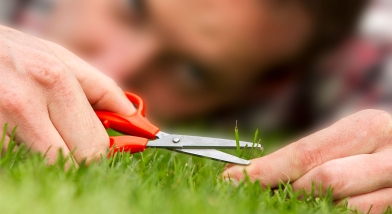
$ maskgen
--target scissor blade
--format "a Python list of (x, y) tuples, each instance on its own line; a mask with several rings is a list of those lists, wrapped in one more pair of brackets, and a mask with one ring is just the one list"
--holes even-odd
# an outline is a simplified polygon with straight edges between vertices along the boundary
[[(170, 149), (236, 149), (236, 140), (231, 140), (216, 138), (200, 137), (196, 136), (178, 135), (167, 135), (159, 139), (151, 141), (147, 144), (147, 147), (165, 148)], [(253, 143), (246, 142), (240, 141), (238, 146), (241, 148), (247, 148), (251, 149), (253, 144)], [(253, 148), (262, 149), (262, 146), (256, 143)]]
[(232, 155), (216, 150), (212, 149), (173, 149), (173, 151), (178, 151), (176, 152), (184, 153), (196, 156), (204, 157), (228, 163), (230, 163), (242, 165), (249, 165), (250, 161), (242, 159)]

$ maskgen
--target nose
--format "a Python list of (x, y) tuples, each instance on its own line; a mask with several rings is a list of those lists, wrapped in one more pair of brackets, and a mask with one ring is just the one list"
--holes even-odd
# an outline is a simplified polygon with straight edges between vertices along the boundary
[(152, 61), (158, 51), (159, 47), (158, 40), (153, 37), (152, 35), (136, 33), (127, 33), (129, 34), (112, 36), (111, 38), (105, 39), (101, 48), (94, 53), (89, 61), (97, 68), (115, 80), (120, 86), (124, 84), (144, 70)]

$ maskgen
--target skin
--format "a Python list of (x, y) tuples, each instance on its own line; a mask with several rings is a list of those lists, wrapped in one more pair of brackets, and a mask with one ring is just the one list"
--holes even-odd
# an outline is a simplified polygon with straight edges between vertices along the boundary
[[(0, 70), (1, 74), (0, 85), (1, 102), (0, 107), (0, 123), (3, 129), (4, 124), (8, 123), (10, 127), (18, 126), (15, 138), (17, 142), (26, 142), (27, 146), (36, 151), (46, 152), (49, 162), (55, 161), (60, 148), (65, 156), (73, 150), (72, 157), (79, 163), (84, 160), (89, 162), (105, 154), (109, 144), (108, 135), (92, 109), (97, 109), (113, 111), (127, 116), (134, 112), (134, 108), (114, 81), (104, 75), (65, 49), (55, 44), (35, 38), (11, 29), (0, 26)], [(11, 134), (12, 129), (7, 129), (7, 139)]]
[[(383, 213), (392, 202), (392, 183), (391, 179), (392, 173), (392, 118), (389, 113), (376, 110), (364, 110), (341, 120), (329, 127), (291, 144), (269, 155), (253, 160), (250, 166), (245, 167), (229, 165), (224, 173), (224, 177), (229, 178), (235, 182), (242, 180), (245, 176), (244, 171), (252, 179), (261, 181), (262, 186), (276, 187), (280, 181), (286, 183), (290, 181), (294, 190), (300, 191), (304, 189), (310, 193), (312, 181), (317, 185), (321, 183), (323, 192), (330, 187), (334, 187), (333, 198), (338, 202), (348, 197), (348, 205), (366, 213), (372, 205), (371, 213)], [(316, 187), (316, 194), (324, 194), (319, 192)]]

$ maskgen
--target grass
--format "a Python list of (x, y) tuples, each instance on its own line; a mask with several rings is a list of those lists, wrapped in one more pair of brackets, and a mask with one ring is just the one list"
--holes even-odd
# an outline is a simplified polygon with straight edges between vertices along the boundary
[[(189, 214), (212, 213), (236, 214), (251, 213), (352, 213), (346, 207), (334, 207), (329, 192), (326, 196), (319, 198), (315, 197), (310, 194), (306, 195), (304, 200), (299, 200), (298, 193), (293, 192), (290, 185), (281, 185), (275, 189), (262, 189), (258, 183), (246, 181), (236, 186), (222, 179), (221, 174), (225, 164), (210, 160), (185, 155), (164, 150), (156, 150), (152, 149), (135, 155), (123, 154), (110, 159), (103, 158), (100, 162), (88, 166), (82, 165), (78, 168), (64, 169), (65, 158), (59, 157), (57, 163), (51, 166), (47, 166), (42, 155), (34, 153), (22, 146), (18, 148), (9, 149), (2, 154), (0, 160), (0, 213), (90, 213), (98, 214), (117, 213), (185, 213)], [(3, 137), (1, 145), (5, 144)]]

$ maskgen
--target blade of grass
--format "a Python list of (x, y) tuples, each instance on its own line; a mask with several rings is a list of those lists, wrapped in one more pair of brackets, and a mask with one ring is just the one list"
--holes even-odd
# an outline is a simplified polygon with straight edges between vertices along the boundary
[[(254, 158), (253, 157), (253, 155), (256, 150), (259, 150), (257, 149), (256, 148), (256, 147), (252, 145), (252, 148), (249, 154), (248, 159)], [(256, 146), (261, 145), (260, 141), (262, 140), (260, 138), (259, 141), (255, 144)], [(256, 157), (261, 157), (261, 155), (260, 155)]]
[(255, 149), (255, 145), (259, 144), (260, 142), (260, 140), (257, 144), (256, 142), (257, 142), (258, 133), (259, 133), (258, 129), (256, 129), (253, 142), (252, 145), (252, 147), (249, 153), (248, 159), (251, 159)]
[(17, 127), (18, 126), (15, 126), (12, 131), (11, 135), (9, 139), (8, 147), (5, 155), (6, 157), (7, 158), (11, 156), (12, 154), (12, 152), (16, 145), (16, 142), (14, 142), (14, 138), (16, 133)]
[(244, 157), (244, 153), (247, 149), (248, 145), (245, 145), (245, 146), (242, 150), (239, 156), (237, 157), (241, 158)]
[(8, 127), (8, 123), (7, 123), (4, 125), (2, 138), (0, 144), (0, 157), (2, 157), (3, 149), (5, 143), (5, 139)]
[(238, 125), (238, 121), (236, 121), (235, 130), (235, 135), (236, 145), (237, 155), (240, 155), (241, 153), (241, 151), (239, 142), (239, 138)]
[(254, 143), (258, 142), (257, 141), (258, 136), (259, 132), (259, 131), (260, 130), (256, 129), (253, 142)]

